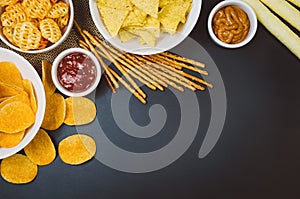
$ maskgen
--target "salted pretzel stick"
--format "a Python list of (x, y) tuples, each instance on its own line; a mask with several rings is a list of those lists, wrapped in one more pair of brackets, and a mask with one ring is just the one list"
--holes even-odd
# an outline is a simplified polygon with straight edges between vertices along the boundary
[[(148, 65), (147, 60), (139, 56), (134, 56), (138, 59), (143, 63), (145, 63), (141, 66), (144, 68), (147, 68), (149, 72), (150, 71), (157, 76), (158, 76), (159, 79), (163, 79), (167, 84), (178, 90), (182, 92), (184, 91), (183, 87), (180, 86), (173, 82), (177, 82), (176, 78), (174, 78), (162, 71), (158, 70), (155, 68)], [(152, 62), (149, 63), (152, 64)]]
[(134, 89), (125, 81), (114, 71), (110, 68), (107, 69), (118, 79), (119, 83), (120, 82), (133, 94), (136, 98), (144, 104), (146, 104), (147, 103), (145, 99)]
[[(181, 75), (179, 75), (179, 76), (175, 74), (179, 79), (181, 79), (194, 87), (200, 90), (205, 90), (205, 88), (187, 79), (186, 78), (192, 79), (190, 80), (196, 81), (205, 85), (211, 88), (212, 88), (212, 85), (199, 78), (189, 74), (183, 71), (179, 70), (176, 69), (170, 66), (161, 65), (162, 67), (166, 67), (168, 70)], [(171, 74), (169, 75), (175, 75), (173, 74), (169, 73)], [(185, 78), (182, 77), (187, 77)]]
[[(146, 98), (146, 95), (135, 82), (126, 72), (122, 67), (111, 55), (104, 46), (100, 45), (98, 46), (97, 46), (112, 62), (115, 66), (125, 77), (128, 81), (139, 94), (144, 98)], [(90, 39), (93, 38), (88, 31), (84, 30), (83, 29), (83, 33), (90, 36)]]
[(190, 64), (203, 68), (205, 68), (205, 64), (197, 61), (195, 60), (194, 60), (180, 56), (169, 52), (162, 52), (161, 54), (165, 56), (173, 59), (176, 60)]
[[(163, 56), (159, 55), (152, 55), (151, 58), (151, 62), (153, 58), (153, 60), (157, 60), (158, 62), (159, 64), (159, 62), (164, 63), (159, 65), (165, 65), (172, 66), (174, 68), (181, 70), (183, 68), (185, 68), (198, 73), (204, 75), (208, 75), (208, 72), (194, 67), (192, 66), (187, 65), (183, 63), (180, 63), (180, 65), (176, 64), (170, 60), (168, 61), (164, 61), (164, 62), (162, 61), (166, 59), (167, 58), (163, 58)], [(182, 68), (178, 68), (179, 65)], [(146, 56), (144, 57), (148, 57), (150, 56)]]
[(160, 77), (156, 75), (156, 74), (152, 72), (154, 71), (149, 71), (147, 67), (146, 69), (147, 71), (144, 70), (144, 67), (141, 67), (145, 64), (144, 63), (139, 61), (136, 57), (130, 54), (127, 54), (127, 53), (123, 55), (126, 57), (134, 63), (136, 63), (133, 66), (144, 73), (147, 73), (147, 75), (158, 84), (164, 87), (168, 87), (168, 85), (164, 79), (165, 79), (164, 77)]
[(116, 91), (111, 81), (107, 75), (106, 71), (104, 74), (104, 76), (109, 86), (113, 93), (116, 93)]
[(84, 39), (86, 44), (88, 45), (90, 49), (94, 54), (99, 61), (101, 66), (102, 66), (110, 79), (113, 84), (115, 88), (119, 88), (119, 85), (116, 80), (110, 72), (111, 71), (107, 71), (108, 66), (106, 65), (102, 59), (97, 53), (93, 46), (88, 39), (83, 33), (82, 30), (76, 21), (74, 20), (75, 27), (76, 27), (78, 31)]
[(159, 70), (164, 72), (165, 74), (164, 76), (171, 80), (188, 88), (193, 91), (197, 90), (195, 88), (195, 87), (200, 90), (204, 90), (205, 89), (201, 86), (194, 83), (182, 76), (177, 73), (173, 72), (169, 69), (165, 69), (171, 66), (165, 66), (165, 67), (155, 63), (153, 63), (152, 64), (151, 59), (145, 56), (141, 56), (145, 59), (146, 64), (150, 64), (149, 65), (154, 67)]
[(170, 62), (168, 60), (162, 59), (158, 57), (157, 57), (154, 55), (149, 55), (151, 56), (147, 55), (147, 56), (146, 55), (142, 56), (142, 57), (146, 58), (152, 62), (157, 64), (164, 65), (173, 65), (171, 66), (179, 70), (183, 69), (182, 68), (181, 66), (173, 64), (170, 64)]

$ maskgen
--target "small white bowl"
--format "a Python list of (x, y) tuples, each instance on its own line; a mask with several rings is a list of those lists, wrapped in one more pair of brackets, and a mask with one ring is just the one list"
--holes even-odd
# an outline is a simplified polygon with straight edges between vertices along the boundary
[(40, 77), (32, 65), (24, 58), (18, 54), (8, 49), (0, 48), (0, 61), (6, 61), (14, 63), (19, 70), (23, 79), (29, 79), (32, 83), (35, 93), (37, 101), (37, 107), (36, 118), (35, 122), (31, 127), (27, 129), (24, 137), (20, 143), (14, 147), (10, 148), (0, 148), (0, 159), (8, 157), (18, 152), (24, 148), (33, 139), (40, 128), (44, 117), (45, 109), (46, 105), (45, 94), (44, 88)]
[[(73, 26), (74, 18), (74, 8), (72, 0), (60, 0), (63, 2), (67, 3), (69, 6), (69, 20), (67, 25), (62, 31), (62, 37), (55, 43), (43, 49), (37, 50), (25, 50), (27, 51), (22, 50), (18, 47), (9, 42), (7, 38), (4, 35), (2, 31), (2, 26), (0, 22), (0, 38), (6, 45), (15, 50), (20, 52), (32, 54), (35, 54), (47, 52), (54, 49), (65, 41), (69, 34)], [(0, 15), (6, 10), (2, 7), (0, 7)]]
[[(239, 0), (226, 0), (217, 4), (212, 10), (208, 18), (208, 24), (207, 24), (210, 37), (212, 38), (214, 42), (223, 47), (230, 48), (238, 48), (243, 46), (250, 42), (255, 35), (257, 30), (257, 18), (255, 13), (253, 9), (246, 3)], [(250, 28), (248, 34), (245, 39), (241, 42), (236, 44), (229, 44), (224, 42), (217, 38), (217, 37), (213, 31), (212, 26), (212, 22), (213, 18), (217, 11), (226, 6), (237, 6), (243, 10), (248, 16), (250, 23)]]
[(97, 1), (95, 0), (89, 0), (90, 13), (92, 17), (93, 21), (96, 26), (98, 30), (104, 38), (114, 46), (126, 52), (143, 55), (147, 55), (154, 54), (169, 50), (174, 47), (181, 43), (190, 33), (193, 29), (197, 22), (200, 15), (202, 0), (192, 0), (192, 7), (189, 13), (185, 24), (181, 24), (176, 34), (172, 35), (166, 33), (162, 33), (156, 42), (156, 47), (150, 47), (146, 45), (141, 45), (138, 38), (123, 43), (118, 37), (112, 38), (103, 23), (100, 15), (98, 10)]
[[(79, 97), (88, 95), (89, 94), (95, 90), (99, 83), (101, 78), (102, 70), (101, 72), (101, 67), (97, 59), (92, 52), (89, 51), (81, 48), (71, 48), (61, 52), (55, 59), (53, 63), (51, 72), (52, 78), (53, 81), (57, 89), (62, 93), (67, 96)], [(90, 58), (91, 58), (94, 63), (96, 67), (97, 72), (96, 73), (96, 78), (92, 85), (86, 90), (81, 92), (72, 92), (63, 87), (60, 83), (58, 79), (57, 72), (59, 64), (65, 56), (66, 56), (72, 53), (76, 53), (76, 52), (85, 54), (86, 55)]]

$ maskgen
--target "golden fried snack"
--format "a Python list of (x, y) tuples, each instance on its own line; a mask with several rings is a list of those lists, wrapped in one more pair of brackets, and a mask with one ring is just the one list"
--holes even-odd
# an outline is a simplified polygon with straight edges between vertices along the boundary
[(29, 158), (24, 155), (20, 154), (16, 154), (14, 155), (9, 157), (2, 160), (1, 165), (1, 176), (7, 181), (11, 183), (18, 184), (24, 184), (33, 181), (36, 176), (38, 172), (38, 168), (36, 164), (32, 163), (29, 159)]
[(93, 138), (87, 135), (81, 134), (76, 134), (66, 138), (59, 143), (58, 150), (59, 155), (62, 161), (66, 163), (67, 164), (74, 165), (78, 165), (83, 163), (89, 160), (95, 155), (96, 151), (96, 144)]
[(17, 4), (13, 5), (12, 5), (8, 7), (4, 13), (2, 13), (1, 18), (2, 26), (13, 26), (17, 23), (26, 21), (27, 19), (27, 18), (26, 14), (22, 7), (20, 3)]
[(49, 164), (54, 161), (54, 160), (56, 156), (56, 151), (53, 143), (50, 137), (47, 132), (42, 129), (40, 129), (32, 141), (24, 148), (24, 152), (32, 162), (40, 166), (48, 165)]
[(9, 148), (13, 147), (19, 144), (22, 140), (24, 136), (25, 132), (25, 130), (22, 131), (17, 133), (14, 133), (12, 134), (0, 132), (0, 147)]
[(51, 8), (52, 5), (51, 4), (50, 0), (23, 0), (22, 5), (25, 8), (27, 15), (33, 18), (35, 18), (44, 19), (47, 14)]
[(54, 19), (54, 20), (58, 25), (62, 30), (68, 23), (69, 17), (69, 15), (68, 14), (65, 15)]
[(53, 43), (56, 43), (62, 36), (61, 30), (60, 29), (58, 25), (53, 19), (48, 18), (40, 21), (40, 27), (39, 25), (41, 32), (42, 36), (48, 40)]
[(51, 9), (49, 11), (47, 15), (47, 17), (54, 18), (58, 18), (64, 16), (68, 14), (69, 8), (68, 4), (65, 3), (60, 1), (60, 2), (57, 3), (53, 5)]
[(2, 7), (10, 5), (12, 5), (18, 2), (20, 0), (0, 0), (0, 6)]
[(14, 29), (13, 38), (14, 43), (21, 49), (24, 50), (37, 49), (39, 46), (41, 38), (41, 34), (37, 27), (32, 23), (30, 22), (17, 23)]

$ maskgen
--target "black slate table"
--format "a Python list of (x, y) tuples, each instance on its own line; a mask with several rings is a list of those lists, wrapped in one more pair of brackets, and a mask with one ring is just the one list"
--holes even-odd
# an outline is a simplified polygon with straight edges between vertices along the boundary
[[(72, 166), (64, 164), (58, 156), (52, 164), (39, 168), (38, 176), (33, 182), (25, 185), (12, 185), (0, 179), (0, 198), (6, 199), (13, 198), (101, 198), (105, 199), (120, 198), (186, 198), (190, 199), (195, 198), (298, 198), (300, 193), (299, 185), (300, 169), (300, 92), (299, 85), (300, 61), (277, 40), (260, 24), (255, 38), (246, 46), (238, 49), (227, 49), (217, 46), (209, 37), (206, 24), (209, 12), (218, 1), (203, 1), (200, 18), (190, 37), (204, 47), (214, 61), (222, 77), (227, 97), (227, 112), (222, 133), (217, 143), (211, 152), (203, 159), (198, 159), (198, 154), (207, 130), (211, 113), (209, 95), (208, 91), (196, 93), (201, 113), (197, 134), (187, 151), (173, 163), (161, 169), (151, 172), (138, 174), (118, 171), (104, 164), (95, 158), (81, 166)], [(95, 97), (98, 110), (97, 119), (110, 140), (125, 150), (141, 153), (157, 150), (170, 142), (174, 137), (180, 121), (180, 108), (177, 99), (169, 89), (164, 92), (153, 92), (143, 87), (148, 95), (148, 104), (144, 106), (134, 98), (130, 99), (129, 111), (133, 120), (138, 125), (144, 126), (150, 124), (149, 111), (150, 107), (155, 104), (161, 104), (165, 109), (168, 115), (166, 125), (160, 133), (148, 139), (139, 139), (126, 135), (116, 124), (112, 115), (111, 102), (112, 95), (106, 82), (102, 79)], [(82, 7), (87, 5), (88, 1), (75, 1), (76, 20), (81, 22), (82, 26), (92, 23), (88, 12), (82, 12)], [(63, 125), (59, 130), (49, 132), (56, 146), (60, 140), (69, 135), (76, 133), (76, 128)], [(46, 58), (53, 62), (53, 54), (58, 54), (58, 49), (49, 57), (42, 55), (28, 58), (41, 75), (40, 60)], [(69, 37), (75, 38), (79, 37), (74, 29)], [(77, 45), (75, 41), (72, 47)], [(67, 48), (72, 46), (62, 46)]]

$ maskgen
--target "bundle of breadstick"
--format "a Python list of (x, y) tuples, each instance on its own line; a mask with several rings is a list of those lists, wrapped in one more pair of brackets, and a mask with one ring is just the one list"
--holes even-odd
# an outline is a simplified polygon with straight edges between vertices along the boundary
[[(197, 73), (201, 75), (208, 75), (208, 72), (204, 70), (205, 66), (203, 63), (168, 52), (164, 52), (153, 55), (138, 55), (124, 52), (110, 45), (102, 38), (100, 38), (91, 34), (86, 30), (82, 30), (75, 20), (74, 23), (76, 27), (83, 39), (84, 40), (79, 40), (79, 46), (94, 53), (104, 70), (104, 76), (113, 93), (119, 87), (119, 82), (125, 87), (140, 101), (145, 105), (147, 96), (143, 90), (138, 85), (136, 81), (138, 81), (142, 84), (153, 90), (159, 89), (161, 91), (170, 86), (182, 92), (187, 88), (193, 91), (199, 90), (204, 91), (205, 87), (212, 88), (213, 85), (196, 76), (184, 71), (192, 71), (193, 73)], [(114, 66), (113, 68), (107, 65), (104, 60), (111, 62)]]

